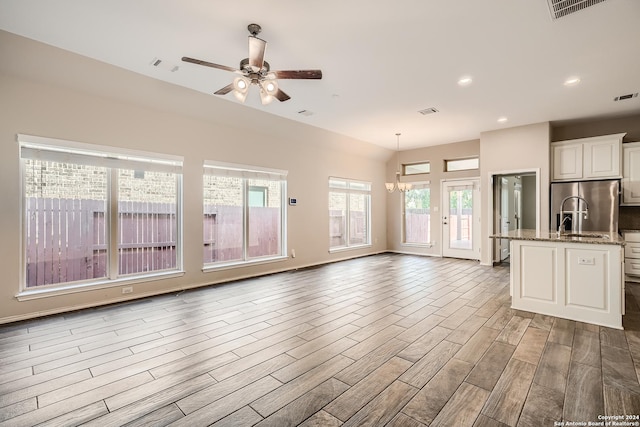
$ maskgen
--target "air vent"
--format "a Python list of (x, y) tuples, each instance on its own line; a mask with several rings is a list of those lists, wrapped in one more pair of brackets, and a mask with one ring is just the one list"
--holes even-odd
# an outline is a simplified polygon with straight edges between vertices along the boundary
[(150, 64), (155, 67), (168, 71), (173, 72), (177, 71), (180, 67), (167, 61), (161, 60), (163, 59), (154, 58), (151, 62)]
[(420, 110), (417, 112), (423, 115), (426, 115), (436, 113), (439, 111), (436, 108), (432, 107), (421, 110)]
[(629, 93), (631, 94), (627, 94), (615, 97), (614, 100), (615, 101), (620, 101), (634, 98), (638, 97), (638, 93)]
[(605, 1), (607, 0), (547, 0), (552, 19), (558, 19), (571, 14)]

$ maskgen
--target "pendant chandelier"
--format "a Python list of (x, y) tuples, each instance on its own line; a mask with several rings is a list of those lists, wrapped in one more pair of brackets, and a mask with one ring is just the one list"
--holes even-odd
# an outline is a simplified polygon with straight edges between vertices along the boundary
[(400, 133), (396, 133), (397, 141), (397, 152), (396, 156), (397, 160), (397, 167), (395, 175), (395, 182), (386, 182), (385, 186), (388, 192), (391, 193), (395, 191), (396, 189), (403, 193), (407, 191), (411, 190), (413, 184), (400, 182), (400, 178), (401, 174), (400, 172), (399, 151), (400, 153), (399, 146), (399, 141)]

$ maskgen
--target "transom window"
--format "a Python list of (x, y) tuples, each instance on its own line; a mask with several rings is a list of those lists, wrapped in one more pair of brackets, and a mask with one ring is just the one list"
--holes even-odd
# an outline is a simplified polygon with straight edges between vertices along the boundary
[(426, 174), (430, 173), (430, 162), (420, 162), (422, 163), (404, 164), (403, 167), (403, 175), (409, 175)]
[(330, 249), (340, 249), (370, 245), (370, 217), (371, 183), (332, 177), (329, 180), (329, 231)]
[(469, 170), (479, 169), (479, 157), (472, 157), (474, 158), (457, 159), (445, 160), (444, 171), (446, 172)]
[(77, 282), (89, 285), (129, 277), (175, 271), (182, 268), (179, 225), (182, 169), (182, 158), (150, 154), (24, 135), (19, 135), (20, 153), (22, 165), (24, 216), (23, 226), (24, 250), (24, 274), (23, 289), (54, 288)]
[(204, 235), (203, 262), (206, 267), (219, 267), (273, 259), (279, 259), (286, 256), (285, 222), (286, 171), (266, 169), (257, 167), (215, 162), (206, 162), (204, 166), (203, 186), (204, 208), (203, 217)]

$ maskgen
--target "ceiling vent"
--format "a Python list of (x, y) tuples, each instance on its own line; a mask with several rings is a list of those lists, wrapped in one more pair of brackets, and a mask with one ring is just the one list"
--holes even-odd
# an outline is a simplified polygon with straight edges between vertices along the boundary
[(631, 93), (629, 94), (622, 95), (620, 96), (616, 96), (614, 99), (614, 101), (620, 101), (638, 97), (638, 93)]
[(552, 19), (555, 20), (568, 15), (574, 13), (602, 2), (607, 0), (547, 0)]
[(174, 72), (178, 70), (179, 66), (176, 65), (164, 60), (158, 58), (154, 58), (151, 62), (150, 65), (167, 71)]
[(436, 108), (432, 107), (421, 110), (420, 110), (417, 112), (423, 115), (426, 115), (436, 113), (439, 111)]

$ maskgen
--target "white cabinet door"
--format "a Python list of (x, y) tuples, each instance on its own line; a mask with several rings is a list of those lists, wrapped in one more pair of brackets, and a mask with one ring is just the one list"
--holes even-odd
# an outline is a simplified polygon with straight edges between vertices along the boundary
[(617, 300), (610, 301), (608, 297), (612, 292), (611, 269), (618, 267), (609, 265), (609, 254), (608, 250), (587, 249), (578, 246), (565, 249), (566, 282), (565, 289), (565, 303), (566, 309), (572, 309), (588, 311), (595, 313), (607, 313), (611, 311), (610, 303), (618, 304)]
[(624, 305), (623, 250), (621, 246), (615, 245), (587, 244), (556, 241), (524, 241), (513, 240), (511, 244), (511, 282), (512, 308), (605, 326), (622, 330), (622, 317)]
[(563, 141), (555, 142), (551, 145), (552, 165), (552, 181), (588, 180), (611, 178), (622, 178), (622, 139), (626, 133), (617, 134)]
[(640, 205), (640, 142), (632, 143), (623, 144), (623, 163), (622, 198), (622, 203), (626, 205)]
[(583, 175), (583, 146), (580, 142), (575, 144), (555, 145), (553, 147), (553, 180), (571, 180), (582, 179)]
[(584, 179), (597, 178), (613, 178), (622, 176), (620, 172), (621, 155), (620, 148), (621, 144), (620, 140), (613, 138), (613, 139), (589, 142), (583, 145), (583, 156), (584, 161), (583, 168), (583, 175)]
[(559, 275), (558, 266), (561, 266), (560, 254), (557, 247), (537, 243), (533, 244), (529, 242), (512, 241), (511, 265), (514, 283), (517, 284), (512, 290), (514, 308), (527, 309), (536, 308), (544, 312), (552, 311), (559, 304), (558, 297)]

